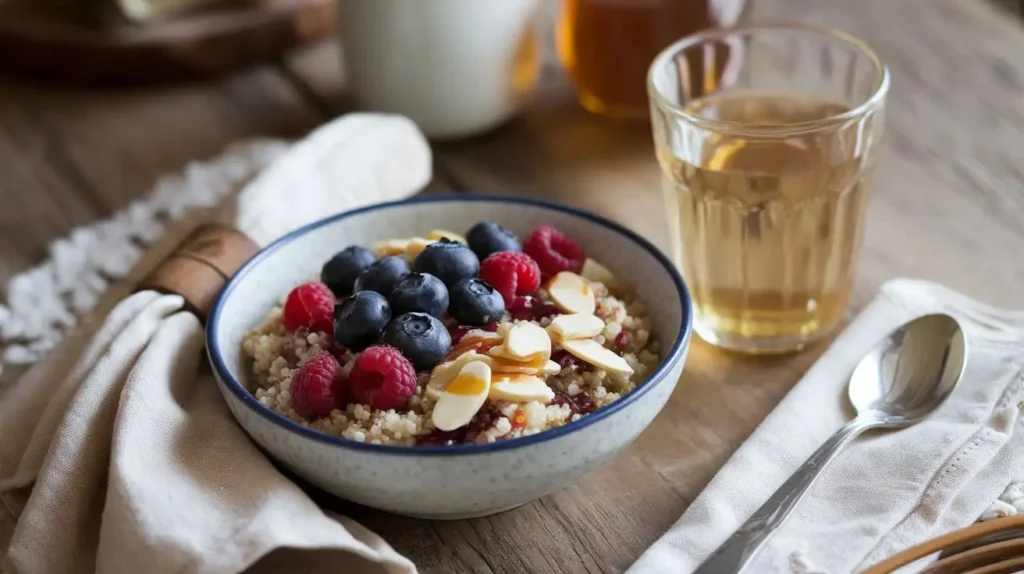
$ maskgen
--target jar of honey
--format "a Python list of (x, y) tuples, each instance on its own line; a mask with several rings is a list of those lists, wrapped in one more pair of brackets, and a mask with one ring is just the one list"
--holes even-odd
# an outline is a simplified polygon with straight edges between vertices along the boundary
[(750, 0), (564, 0), (556, 32), (559, 55), (575, 85), (580, 104), (592, 113), (620, 118), (646, 118), (648, 114), (646, 79), (647, 70), (656, 55), (673, 42), (702, 29), (735, 25), (746, 15)]

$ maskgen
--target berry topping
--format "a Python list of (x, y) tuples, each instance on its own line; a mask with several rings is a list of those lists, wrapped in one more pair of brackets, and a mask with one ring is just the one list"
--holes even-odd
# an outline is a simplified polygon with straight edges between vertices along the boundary
[(332, 410), (343, 406), (346, 386), (341, 366), (335, 358), (328, 354), (321, 354), (310, 358), (299, 366), (292, 379), (290, 390), (292, 408), (305, 419), (310, 420), (328, 416)]
[(402, 256), (387, 256), (370, 265), (355, 281), (354, 288), (355, 292), (366, 291), (374, 291), (388, 297), (398, 282), (410, 272), (408, 264)]
[(504, 251), (517, 252), (522, 250), (519, 240), (512, 232), (495, 222), (491, 221), (483, 221), (473, 226), (467, 234), (468, 245), (481, 261), (494, 253)]
[(383, 295), (373, 291), (361, 291), (342, 300), (334, 309), (334, 338), (336, 342), (353, 351), (361, 350), (375, 343), (390, 320), (392, 314), (390, 305)]
[(597, 407), (590, 396), (583, 391), (575, 395), (571, 395), (561, 392), (556, 392), (554, 397), (549, 404), (562, 406), (569, 405), (572, 414), (585, 415), (595, 411)]
[(465, 244), (442, 239), (427, 246), (416, 258), (413, 265), (414, 270), (421, 273), (428, 273), (440, 279), (450, 288), (463, 279), (475, 277), (480, 269), (480, 263), (477, 257)]
[(537, 290), (540, 284), (540, 270), (536, 262), (532, 258), (525, 254), (517, 252), (500, 252), (491, 255), (484, 260), (480, 269), (480, 277), (499, 292), (503, 297), (506, 307), (511, 306), (515, 300), (517, 295), (527, 295)]
[(554, 304), (545, 302), (533, 296), (526, 295), (516, 298), (512, 305), (507, 308), (509, 313), (515, 320), (539, 320), (546, 317), (562, 314), (561, 310), (557, 308)]
[(449, 307), (449, 292), (443, 282), (435, 276), (424, 273), (412, 272), (404, 277), (395, 287), (390, 296), (393, 313), (397, 316), (409, 312), (421, 312), (438, 317)]
[(533, 230), (527, 238), (523, 245), (523, 251), (535, 260), (545, 276), (552, 276), (562, 271), (571, 271), (577, 274), (581, 271), (586, 258), (582, 248), (566, 236), (550, 225), (543, 225)]
[(505, 311), (503, 296), (483, 280), (476, 278), (462, 280), (452, 288), (450, 296), (449, 314), (460, 323), (466, 325), (481, 326), (500, 319)]
[(413, 364), (420, 371), (432, 368), (446, 356), (451, 346), (451, 338), (446, 328), (440, 320), (424, 313), (410, 312), (395, 318), (385, 329), (383, 339), (385, 343), (399, 349)]
[(333, 310), (335, 303), (335, 296), (327, 286), (322, 283), (313, 281), (298, 286), (291, 291), (287, 297), (283, 309), (283, 322), (286, 329), (293, 331), (303, 328), (307, 328), (311, 331), (327, 333), (333, 333)]
[(375, 262), (376, 258), (372, 251), (364, 247), (354, 245), (346, 248), (336, 254), (323, 265), (321, 272), (321, 281), (326, 284), (337, 297), (343, 297), (352, 293), (355, 282), (359, 275)]
[(466, 427), (466, 432), (462, 442), (467, 444), (476, 443), (481, 434), (494, 427), (495, 423), (504, 416), (497, 404), (490, 402), (486, 402), (477, 412)]
[(615, 338), (615, 344), (618, 350), (622, 351), (626, 349), (630, 342), (630, 337), (628, 331), (622, 330)]
[(560, 349), (552, 353), (551, 360), (557, 363), (563, 371), (568, 370), (575, 370), (578, 372), (586, 372), (591, 371), (595, 368), (588, 363), (582, 361), (568, 352)]
[(397, 349), (384, 345), (376, 345), (368, 348), (357, 357), (348, 378), (348, 387), (353, 400), (376, 409), (398, 409), (404, 407), (417, 388), (416, 372), (409, 360)]

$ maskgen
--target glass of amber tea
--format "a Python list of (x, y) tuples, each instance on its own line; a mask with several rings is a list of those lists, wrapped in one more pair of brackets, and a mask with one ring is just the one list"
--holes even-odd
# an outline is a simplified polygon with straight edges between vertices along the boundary
[(653, 131), (673, 241), (674, 256), (690, 286), (695, 302), (694, 330), (711, 344), (748, 353), (777, 353), (797, 350), (832, 331), (845, 317), (860, 246), (871, 177), (882, 132), (889, 79), (887, 68), (866, 44), (840, 31), (797, 24), (752, 25), (703, 31), (673, 44), (655, 58), (647, 76)]

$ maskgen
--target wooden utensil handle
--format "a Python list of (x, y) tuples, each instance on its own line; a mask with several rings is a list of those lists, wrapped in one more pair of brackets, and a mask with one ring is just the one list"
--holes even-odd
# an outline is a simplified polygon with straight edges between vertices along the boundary
[(1024, 515), (1016, 515), (986, 522), (978, 523), (927, 541), (898, 553), (864, 571), (863, 574), (887, 574), (927, 556), (959, 544), (984, 536), (1012, 529), (1024, 527)]
[(259, 250), (259, 246), (243, 233), (232, 228), (215, 224), (208, 224), (198, 228), (181, 243), (172, 254), (140, 283), (139, 290), (151, 289), (164, 293), (181, 295), (190, 309), (204, 322), (212, 304), (231, 276), (253, 255)]

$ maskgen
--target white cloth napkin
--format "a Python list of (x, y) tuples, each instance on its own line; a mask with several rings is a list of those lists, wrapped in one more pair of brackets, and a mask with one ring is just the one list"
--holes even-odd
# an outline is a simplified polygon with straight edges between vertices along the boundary
[[(183, 310), (182, 298), (148, 291), (130, 295), (131, 280), (111, 287), (107, 300), (49, 355), (5, 390), (0, 401), (0, 502), (17, 521), (4, 559), (5, 570), (22, 574), (122, 574), (278, 572), (381, 572), (411, 574), (416, 568), (375, 535), (347, 518), (325, 514), (297, 487), (277, 471), (234, 422), (218, 392), (204, 357), (202, 326), (195, 316)], [(211, 218), (232, 223), (262, 245), (307, 222), (350, 208), (405, 197), (421, 189), (431, 178), (431, 155), (427, 142), (412, 123), (402, 117), (356, 114), (329, 123), (286, 152), (227, 205), (168, 230), (165, 239), (152, 247), (138, 267), (143, 272), (155, 265), (189, 230)]]
[(890, 281), (729, 460), (673, 527), (635, 562), (628, 574), (689, 573), (742, 524), (828, 437), (854, 415), (844, 394), (850, 372), (866, 351), (892, 329), (913, 318), (934, 312), (951, 313), (963, 323), (968, 345), (967, 366), (959, 387), (941, 408), (925, 421), (903, 430), (865, 435), (850, 445), (823, 471), (820, 479), (746, 570), (761, 573), (827, 572), (832, 574), (860, 571), (909, 546), (975, 522), (1014, 480), (1024, 477), (1024, 442), (1019, 414), (1024, 360), (1024, 312), (995, 309), (932, 283), (903, 279)]

